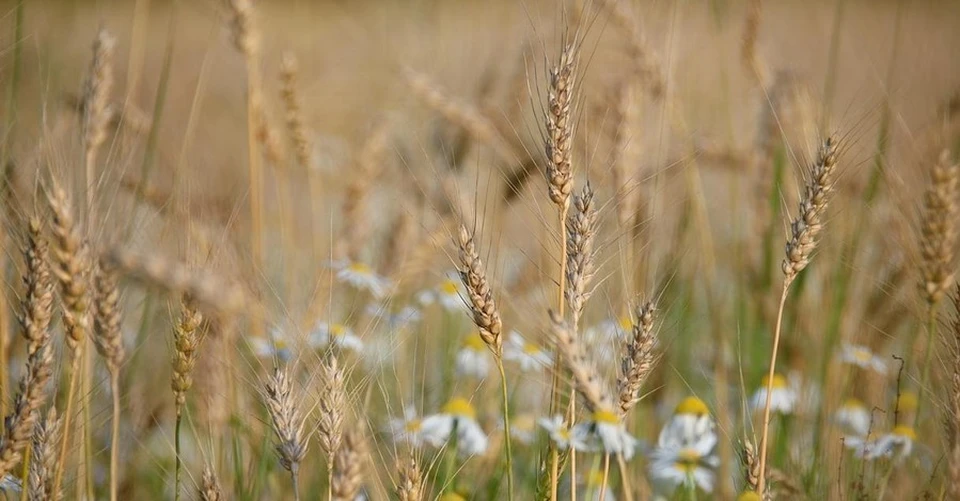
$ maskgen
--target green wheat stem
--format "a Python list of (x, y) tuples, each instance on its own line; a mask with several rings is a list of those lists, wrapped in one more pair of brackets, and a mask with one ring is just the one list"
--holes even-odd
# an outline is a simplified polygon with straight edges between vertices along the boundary
[(509, 407), (509, 395), (506, 376), (503, 364), (502, 356), (496, 355), (495, 357), (501, 381), (502, 402), (503, 410), (505, 453), (506, 451), (506, 462), (508, 489), (508, 499), (512, 500), (514, 495), (513, 461), (510, 430)]

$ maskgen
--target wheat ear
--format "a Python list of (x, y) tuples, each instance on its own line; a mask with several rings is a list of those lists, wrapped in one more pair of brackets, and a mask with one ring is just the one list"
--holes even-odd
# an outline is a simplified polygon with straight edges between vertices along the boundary
[(54, 260), (57, 265), (54, 269), (54, 273), (60, 285), (61, 293), (63, 323), (66, 333), (65, 341), (71, 352), (70, 377), (64, 419), (62, 437), (52, 492), (59, 492), (70, 442), (72, 423), (79, 373), (86, 335), (90, 327), (88, 277), (88, 265), (66, 192), (54, 183), (48, 193), (47, 201), (52, 215), (52, 228), (54, 236)]
[(334, 459), (342, 441), (344, 413), (348, 406), (344, 371), (336, 357), (332, 356), (322, 363), (320, 368), (321, 386), (321, 396), (319, 404), (319, 420), (317, 428), (318, 440), (327, 460), (328, 488), (332, 488), (332, 479), (334, 468)]
[(786, 256), (781, 267), (784, 277), (782, 291), (779, 303), (772, 350), (769, 364), (759, 456), (759, 471), (758, 494), (764, 496), (768, 436), (775, 370), (781, 332), (783, 312), (790, 285), (801, 271), (808, 265), (817, 244), (817, 239), (822, 229), (823, 217), (833, 188), (835, 167), (837, 162), (837, 141), (835, 137), (827, 137), (819, 148), (818, 156), (811, 169), (803, 196), (800, 201), (798, 214), (791, 224), (791, 233), (786, 244)]
[(106, 29), (100, 29), (93, 45), (93, 54), (83, 94), (83, 139), (85, 154), (86, 195), (87, 209), (92, 221), (93, 199), (97, 177), (96, 172), (96, 162), (99, 151), (107, 136), (107, 128), (111, 119), (110, 96), (114, 80), (113, 61), (116, 40)]
[(173, 328), (173, 347), (171, 387), (174, 395), (176, 413), (175, 436), (175, 499), (179, 499), (182, 462), (180, 447), (180, 440), (183, 411), (186, 401), (186, 395), (193, 383), (192, 374), (199, 352), (200, 340), (199, 330), (203, 319), (202, 315), (195, 307), (189, 297), (183, 296), (180, 303), (180, 315)]
[(397, 493), (398, 501), (421, 501), (422, 497), (422, 486), (423, 478), (417, 460), (412, 456), (398, 465), (399, 477), (397, 488)]
[(501, 381), (502, 411), (504, 423), (504, 438), (508, 486), (508, 499), (513, 499), (514, 486), (511, 435), (510, 437), (509, 399), (505, 370), (503, 364), (503, 343), (501, 315), (495, 301), (485, 273), (485, 268), (476, 248), (475, 241), (464, 225), (460, 224), (457, 243), (460, 264), (459, 273), (462, 282), (467, 292), (468, 306), (471, 310), (474, 323), (477, 327), (481, 338), (494, 355)]
[(264, 402), (270, 415), (274, 431), (279, 439), (276, 449), (282, 467), (290, 472), (293, 486), (295, 499), (300, 500), (298, 481), (299, 467), (306, 453), (308, 446), (308, 437), (304, 435), (305, 419), (298, 409), (300, 398), (294, 391), (293, 383), (286, 369), (282, 368), (276, 368), (272, 376), (266, 381), (263, 393)]
[(354, 428), (345, 432), (341, 443), (335, 457), (331, 491), (331, 501), (353, 501), (361, 491), (362, 483), (364, 446), (363, 437), (359, 429)]
[(95, 277), (94, 286), (95, 309), (93, 337), (97, 351), (104, 358), (109, 372), (113, 407), (111, 436), (110, 477), (110, 500), (116, 501), (119, 470), (118, 460), (119, 456), (120, 395), (119, 374), (124, 357), (124, 350), (121, 333), (120, 297), (116, 270), (107, 262), (102, 260)]
[(226, 499), (221, 489), (219, 481), (210, 465), (205, 465), (202, 475), (201, 483), (198, 495), (201, 501), (223, 501)]
[(62, 424), (62, 418), (58, 418), (55, 407), (50, 407), (44, 420), (37, 420), (33, 433), (31, 447), (31, 453), (27, 491), (29, 500), (33, 501), (54, 500), (59, 499), (59, 493), (55, 494), (52, 490), (52, 480), (51, 476), (56, 465), (56, 456)]
[(621, 413), (626, 414), (640, 399), (642, 385), (652, 370), (656, 361), (655, 349), (657, 340), (654, 328), (656, 306), (651, 300), (640, 305), (636, 310), (632, 334), (625, 347), (626, 351), (621, 362), (621, 369), (617, 381), (619, 405)]

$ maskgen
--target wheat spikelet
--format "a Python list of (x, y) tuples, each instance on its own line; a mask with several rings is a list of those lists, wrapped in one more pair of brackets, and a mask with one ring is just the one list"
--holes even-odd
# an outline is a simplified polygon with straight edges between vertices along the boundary
[(574, 129), (573, 105), (576, 93), (575, 83), (577, 64), (577, 46), (572, 44), (564, 47), (557, 63), (551, 70), (548, 91), (548, 100), (545, 119), (546, 125), (546, 142), (545, 149), (547, 164), (548, 193), (551, 200), (564, 210), (569, 206), (569, 199), (573, 189), (572, 166), (572, 156)]
[(744, 481), (746, 490), (757, 491), (759, 484), (760, 467), (756, 449), (752, 442), (748, 441), (744, 441), (740, 453), (740, 459), (743, 466), (744, 476)]
[(557, 347), (559, 353), (572, 374), (577, 392), (581, 395), (588, 409), (593, 413), (600, 410), (609, 411), (614, 410), (613, 402), (603, 384), (601, 377), (592, 365), (576, 339), (575, 334), (567, 323), (562, 320), (556, 313), (551, 311), (551, 322), (550, 337)]
[(201, 501), (223, 501), (226, 499), (224, 496), (217, 477), (210, 465), (205, 465), (202, 475), (201, 484), (199, 488), (198, 496)]
[(89, 312), (90, 299), (87, 283), (87, 272), (88, 268), (81, 241), (66, 194), (61, 188), (54, 186), (47, 199), (53, 217), (54, 249), (54, 258), (58, 265), (53, 271), (60, 284), (62, 300), (64, 304), (63, 313), (64, 324), (67, 336), (66, 342), (77, 358), (90, 325)]
[(583, 188), (580, 194), (574, 197), (574, 210), (569, 215), (566, 222), (567, 232), (567, 265), (566, 269), (568, 286), (565, 290), (566, 299), (574, 318), (573, 329), (577, 328), (578, 320), (583, 310), (585, 304), (592, 292), (588, 288), (594, 275), (594, 257), (593, 242), (597, 217), (596, 210), (593, 204), (593, 190), (588, 182)]
[(612, 175), (613, 188), (616, 195), (617, 220), (623, 231), (631, 226), (636, 210), (637, 196), (635, 192), (634, 172), (639, 166), (643, 160), (640, 147), (641, 139), (641, 115), (640, 90), (635, 82), (628, 80), (620, 86), (617, 102), (614, 108), (617, 127), (615, 137), (615, 150), (616, 158), (613, 164)]
[(171, 381), (171, 385), (175, 398), (175, 404), (177, 415), (181, 414), (186, 401), (186, 394), (193, 385), (192, 373), (198, 357), (200, 341), (199, 330), (203, 317), (188, 298), (184, 297), (181, 301), (180, 308), (180, 315), (173, 329), (173, 336), (174, 350), (172, 362), (173, 369)]
[(300, 414), (298, 409), (299, 401), (299, 396), (294, 393), (293, 383), (286, 369), (276, 368), (271, 377), (266, 381), (263, 392), (264, 402), (270, 415), (274, 431), (279, 439), (276, 448), (281, 466), (295, 475), (306, 453), (308, 445), (308, 437), (304, 436), (305, 419)]
[(626, 35), (628, 54), (634, 65), (639, 81), (649, 88), (650, 94), (655, 98), (659, 98), (663, 94), (664, 84), (657, 56), (648, 46), (640, 26), (634, 19), (622, 0), (599, 0), (600, 5), (611, 13), (611, 21), (621, 29)]
[[(39, 416), (39, 409), (43, 404), (47, 396), (47, 384), (52, 374), (53, 366), (53, 352), (48, 328), (44, 333), (40, 333), (33, 352), (29, 354), (24, 373), (20, 380), (18, 393), (15, 398), (11, 414), (7, 416), (0, 446), (0, 478), (5, 477), (20, 460), (23, 451), (31, 442), (31, 438)], [(36, 305), (23, 304), (24, 316), (32, 316), (37, 312)], [(29, 322), (36, 325), (44, 324), (42, 319), (31, 318)], [(48, 310), (39, 312), (41, 316), (49, 317), (52, 313)], [(30, 297), (25, 297), (24, 302), (29, 301)]]
[(648, 301), (636, 308), (636, 318), (632, 331), (632, 335), (625, 347), (626, 351), (621, 362), (621, 368), (617, 383), (620, 410), (624, 415), (638, 402), (641, 396), (640, 392), (644, 382), (649, 375), (656, 361), (654, 350), (656, 346), (656, 335), (654, 331), (654, 315), (656, 311), (655, 303)]
[(921, 222), (920, 243), (922, 281), (920, 285), (924, 299), (929, 304), (938, 303), (954, 279), (954, 262), (957, 232), (956, 228), (958, 179), (960, 175), (960, 166), (952, 162), (949, 151), (943, 151), (931, 171), (931, 181), (924, 198), (924, 210)]
[(387, 147), (389, 136), (389, 130), (384, 123), (378, 123), (364, 143), (359, 152), (355, 164), (355, 172), (351, 181), (345, 189), (341, 210), (343, 224), (336, 250), (336, 259), (349, 259), (356, 262), (361, 260), (361, 254), (369, 233), (369, 219), (365, 212), (367, 208), (366, 203), (372, 184), (380, 171), (383, 157)]
[(328, 462), (332, 463), (334, 455), (339, 448), (341, 443), (343, 428), (344, 413), (347, 408), (347, 396), (345, 384), (345, 374), (336, 357), (331, 356), (321, 364), (320, 373), (322, 387), (319, 405), (319, 420), (317, 430), (318, 440)]
[(474, 323), (478, 327), (480, 336), (496, 357), (500, 357), (502, 353), (502, 323), (499, 310), (493, 298), (492, 291), (487, 281), (483, 264), (476, 249), (475, 242), (465, 226), (460, 225), (457, 244), (460, 263), (459, 275), (466, 290), (469, 301), (468, 306), (471, 310)]
[(28, 309), (18, 318), (25, 337), (28, 343), (28, 354), (35, 352), (47, 335), (52, 313), (53, 295), (53, 287), (50, 276), (48, 246), (41, 233), (41, 224), (38, 218), (32, 218), (28, 224), (28, 242), (25, 252), (27, 268), (24, 278), (25, 291), (24, 307)]
[(38, 419), (34, 428), (31, 445), (32, 449), (29, 466), (28, 487), (28, 499), (32, 501), (43, 501), (59, 498), (59, 494), (55, 496), (52, 492), (52, 475), (56, 466), (57, 445), (60, 439), (62, 420), (58, 418), (55, 407), (51, 407), (47, 413), (46, 418), (42, 420)]
[(85, 85), (83, 99), (83, 139), (85, 151), (87, 193), (88, 203), (92, 202), (92, 195), (97, 178), (94, 171), (99, 150), (106, 138), (107, 130), (112, 114), (110, 107), (110, 94), (113, 84), (114, 77), (113, 70), (113, 58), (116, 41), (105, 29), (101, 29), (98, 34), (93, 46), (93, 57)]
[(335, 501), (352, 501), (359, 495), (362, 485), (362, 465), (364, 450), (363, 436), (359, 429), (350, 429), (344, 433), (343, 439), (335, 456), (331, 490), (331, 499)]
[(419, 465), (414, 457), (410, 457), (398, 465), (399, 477), (397, 488), (397, 493), (398, 501), (421, 501), (422, 497), (422, 475)]
[(284, 103), (286, 111), (286, 125), (294, 145), (294, 149), (298, 163), (303, 168), (311, 171), (318, 169), (313, 154), (313, 146), (308, 133), (307, 128), (303, 121), (301, 103), (297, 89), (297, 82), (299, 67), (296, 57), (291, 53), (285, 53), (282, 58), (280, 70), (281, 90), (281, 97)]
[(761, 0), (751, 0), (748, 7), (747, 16), (745, 20), (741, 38), (741, 61), (748, 75), (759, 83), (762, 88), (766, 88), (767, 76), (767, 71), (758, 57), (756, 48), (762, 9), (762, 4)]
[(121, 333), (120, 295), (118, 288), (116, 271), (108, 262), (102, 261), (95, 274), (94, 287), (95, 312), (94, 319), (94, 340), (97, 351), (104, 359), (110, 372), (116, 374), (119, 370), (125, 356)]
[(454, 99), (427, 76), (410, 68), (404, 68), (403, 72), (406, 83), (416, 96), (445, 119), (461, 128), (481, 142), (491, 147), (501, 160), (511, 164), (515, 160), (507, 147), (506, 143), (495, 127), (481, 111), (471, 105)]
[(135, 278), (161, 287), (175, 293), (188, 295), (194, 301), (210, 306), (223, 313), (230, 313), (238, 311), (247, 303), (245, 293), (238, 285), (227, 282), (217, 275), (201, 270), (194, 269), (182, 263), (169, 260), (159, 255), (149, 255), (118, 247), (108, 254), (107, 262)]
[(837, 140), (833, 137), (828, 137), (821, 145), (818, 156), (811, 169), (810, 178), (806, 185), (804, 194), (799, 204), (798, 214), (791, 224), (791, 234), (786, 245), (786, 258), (782, 263), (782, 271), (788, 284), (808, 265), (817, 244), (817, 238), (822, 229), (822, 218), (829, 200), (829, 196), (833, 189), (833, 172), (836, 166)]

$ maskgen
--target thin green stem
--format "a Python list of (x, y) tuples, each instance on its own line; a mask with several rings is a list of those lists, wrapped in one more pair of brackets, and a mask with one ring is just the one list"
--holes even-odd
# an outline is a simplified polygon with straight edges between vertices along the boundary
[(506, 461), (508, 489), (508, 499), (514, 499), (513, 461), (510, 431), (509, 406), (509, 396), (506, 377), (503, 364), (502, 357), (498, 355), (495, 357), (501, 380), (502, 401), (503, 407), (504, 437), (506, 456)]
[(181, 434), (182, 412), (179, 408), (176, 415), (175, 430), (175, 501), (179, 501), (181, 492), (181, 471), (182, 467), (181, 448)]

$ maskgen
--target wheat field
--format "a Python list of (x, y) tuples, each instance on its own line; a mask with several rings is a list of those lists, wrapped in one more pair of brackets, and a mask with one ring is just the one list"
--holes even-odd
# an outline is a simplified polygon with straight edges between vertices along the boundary
[(1, 12), (0, 259), (0, 415), (0, 491), (5, 499), (434, 500), (960, 499), (960, 284), (956, 275), (960, 208), (960, 3), (862, 0), (665, 2), (644, 0), (338, 1), (58, 1), (4, 2)]

